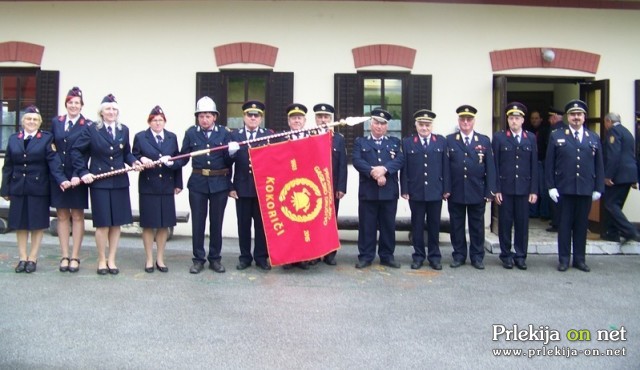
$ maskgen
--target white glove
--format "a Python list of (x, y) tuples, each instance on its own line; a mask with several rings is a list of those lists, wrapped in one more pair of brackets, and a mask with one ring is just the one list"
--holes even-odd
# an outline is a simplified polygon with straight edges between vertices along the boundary
[(166, 156), (163, 156), (159, 159), (161, 163), (168, 167), (172, 166), (174, 163), (175, 162), (168, 160), (172, 157), (168, 155), (164, 155)]
[(595, 190), (592, 194), (592, 201), (596, 201), (600, 199), (601, 195), (601, 193), (596, 191)]
[(552, 188), (551, 190), (550, 188), (548, 192), (550, 197), (555, 203), (558, 203), (560, 195), (559, 194), (556, 188)]
[(240, 147), (238, 143), (234, 141), (228, 143), (228, 151), (230, 156), (233, 156), (238, 151)]

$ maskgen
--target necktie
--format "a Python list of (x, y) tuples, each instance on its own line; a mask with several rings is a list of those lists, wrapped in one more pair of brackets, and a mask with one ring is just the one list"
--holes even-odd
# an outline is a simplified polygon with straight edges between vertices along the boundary
[(73, 126), (73, 124), (71, 120), (69, 120), (67, 124), (66, 130), (67, 132), (71, 130)]
[(423, 138), (422, 141), (423, 148), (426, 150), (428, 145), (428, 140), (427, 138)]
[(107, 130), (112, 139), (114, 138), (113, 131), (113, 130), (111, 126), (107, 126)]
[(578, 131), (575, 131), (575, 138), (577, 142), (580, 142), (579, 133)]
[(204, 130), (204, 133), (207, 139), (210, 137), (211, 133), (212, 130)]
[(28, 145), (32, 138), (32, 135), (29, 135), (25, 138), (24, 143), (24, 148), (26, 149)]
[(158, 135), (155, 136), (157, 141), (158, 146), (161, 146), (163, 142), (162, 136)]
[(255, 131), (249, 131), (250, 135), (250, 140), (256, 139), (255, 138)]
[(515, 138), (518, 143), (520, 143), (520, 136), (519, 135), (515, 135)]
[(469, 146), (470, 142), (469, 137), (465, 137), (464, 142), (465, 140), (465, 145)]

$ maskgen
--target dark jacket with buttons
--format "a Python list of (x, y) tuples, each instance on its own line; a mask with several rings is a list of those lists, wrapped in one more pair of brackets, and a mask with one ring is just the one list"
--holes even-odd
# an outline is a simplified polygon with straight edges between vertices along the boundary
[[(129, 130), (125, 125), (119, 124), (115, 126), (115, 139), (109, 134), (105, 124), (99, 129), (97, 124), (93, 124), (87, 129), (83, 130), (73, 146), (71, 153), (75, 170), (80, 177), (90, 173), (95, 175), (125, 168), (125, 163), (132, 167), (137, 159), (132, 155), (129, 140)], [(90, 186), (94, 188), (109, 189), (125, 188), (130, 186), (128, 174), (124, 173), (94, 181)], [(90, 158), (88, 167), (87, 169), (86, 158), (87, 154)]]
[(44, 131), (38, 131), (31, 139), (26, 149), (25, 146), (25, 134), (21, 131), (11, 135), (8, 141), (2, 173), (2, 184), (0, 188), (0, 195), (4, 197), (33, 195), (38, 196), (45, 196), (50, 195), (49, 176), (52, 176), (58, 185), (67, 180), (62, 170), (60, 158), (56, 153), (52, 134)]
[[(226, 148), (225, 149), (213, 151), (204, 154), (191, 157), (191, 162), (193, 170), (226, 170), (229, 172), (225, 175), (213, 176), (206, 176), (202, 174), (192, 173), (188, 180), (187, 187), (189, 190), (206, 194), (210, 194), (222, 191), (229, 191), (231, 188), (231, 168), (233, 164), (233, 158), (230, 157)], [(183, 154), (191, 153), (202, 150), (209, 150), (218, 147), (227, 145), (230, 141), (230, 133), (225, 127), (214, 124), (209, 139), (199, 125), (191, 126), (185, 133), (180, 153)], [(189, 158), (181, 160), (179, 164), (184, 166), (188, 163)]]
[(405, 159), (401, 174), (401, 193), (409, 195), (411, 201), (437, 201), (443, 199), (443, 194), (451, 192), (449, 165), (446, 140), (443, 136), (431, 133), (429, 145), (423, 147), (421, 138), (417, 135), (404, 138), (402, 142), (402, 150)]
[[(231, 189), (236, 191), (239, 197), (257, 197), (255, 186), (253, 171), (249, 154), (249, 147), (256, 147), (268, 144), (266, 140), (253, 143), (249, 145), (242, 145), (234, 157), (234, 166), (232, 187)], [(246, 130), (244, 127), (231, 133), (231, 141), (241, 142), (248, 140)], [(255, 138), (259, 138), (275, 134), (273, 132), (273, 131), (260, 127), (256, 131)]]
[[(398, 199), (399, 195), (399, 186), (398, 173), (403, 165), (404, 158), (401, 148), (401, 140), (395, 137), (387, 136), (382, 138), (380, 145), (377, 145), (370, 135), (369, 137), (357, 137), (354, 143), (352, 159), (354, 168), (359, 172), (359, 199), (364, 200), (391, 200)], [(379, 186), (376, 180), (370, 176), (371, 169), (376, 166), (383, 166), (387, 168), (386, 179), (386, 184), (383, 186)]]
[(621, 124), (617, 124), (607, 131), (604, 146), (603, 156), (605, 172), (605, 178), (612, 179), (614, 184), (634, 184), (638, 182), (637, 165), (635, 155), (635, 141), (631, 133)]
[(454, 202), (464, 204), (476, 204), (485, 202), (485, 198), (492, 199), (496, 191), (496, 184), (495, 167), (490, 139), (486, 136), (475, 132), (469, 146), (464, 143), (462, 135), (458, 133), (447, 135), (447, 147), (450, 166), (451, 182), (451, 194), (448, 199)]
[[(138, 190), (142, 194), (174, 194), (174, 189), (183, 189), (182, 172), (182, 168), (178, 162), (174, 161), (173, 165), (169, 167), (162, 165), (155, 166), (151, 168), (147, 168), (139, 174)], [(157, 140), (151, 128), (136, 134), (133, 142), (132, 153), (139, 161), (143, 156), (155, 162), (161, 157), (167, 155), (173, 157), (179, 155), (179, 150), (176, 135), (171, 132), (164, 130), (164, 137), (161, 145), (158, 145)]]
[[(68, 120), (67, 115), (52, 118), (51, 128), (54, 138), (54, 142), (57, 149), (57, 152), (61, 159), (64, 172), (68, 179), (75, 177), (80, 177), (73, 165), (73, 160), (71, 154), (72, 147), (83, 131), (91, 126), (93, 122), (80, 115), (70, 131), (66, 131), (66, 128)], [(88, 153), (85, 153), (85, 162), (87, 163), (89, 159)]]
[(556, 188), (560, 194), (591, 196), (594, 191), (604, 193), (604, 172), (602, 148), (598, 135), (592, 131), (584, 129), (582, 141), (578, 143), (568, 128), (556, 130), (552, 132), (548, 146), (545, 167), (545, 180), (548, 189)]
[(492, 143), (493, 147), (494, 160), (496, 164), (497, 192), (509, 195), (521, 195), (538, 194), (538, 158), (536, 136), (531, 132), (523, 130), (521, 134), (520, 144), (510, 130), (497, 132), (494, 134)]

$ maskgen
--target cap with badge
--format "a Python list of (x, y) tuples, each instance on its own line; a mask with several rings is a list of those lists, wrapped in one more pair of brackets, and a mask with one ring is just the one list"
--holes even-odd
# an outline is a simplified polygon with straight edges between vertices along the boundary
[(505, 110), (505, 114), (508, 116), (512, 115), (515, 116), (525, 116), (527, 113), (527, 109), (525, 105), (519, 102), (512, 102), (508, 103)]
[(156, 116), (161, 116), (166, 123), (166, 117), (164, 113), (162, 108), (158, 105), (156, 105), (151, 111), (149, 114), (147, 122), (151, 122)]
[(548, 111), (548, 115), (553, 115), (557, 114), (560, 115), (564, 115), (565, 112), (561, 110), (554, 107), (549, 107)]
[(475, 117), (477, 110), (476, 108), (470, 105), (461, 105), (456, 109), (456, 113), (460, 116), (468, 116)]
[(313, 108), (313, 110), (316, 115), (319, 114), (335, 114), (335, 109), (332, 105), (321, 103), (320, 104), (316, 104)]
[(413, 116), (415, 121), (424, 122), (431, 122), (436, 118), (436, 114), (433, 112), (427, 109), (423, 109), (416, 111)]
[(256, 113), (262, 116), (263, 115), (266, 108), (265, 104), (259, 101), (255, 100), (249, 100), (242, 105), (243, 114)]
[(101, 103), (103, 104), (106, 103), (117, 103), (115, 96), (111, 94), (109, 94), (103, 98)]
[(306, 115), (307, 111), (308, 111), (307, 107), (301, 104), (296, 103), (292, 103), (294, 104), (291, 104), (286, 107), (287, 115), (287, 116), (298, 115)]
[(79, 87), (75, 86), (73, 88), (69, 90), (65, 99), (65, 104), (75, 97), (79, 97), (80, 99), (81, 105), (84, 105), (83, 99), (82, 92)]
[(565, 113), (581, 112), (586, 114), (588, 109), (586, 103), (578, 99), (574, 99), (567, 103), (565, 107)]
[(392, 115), (387, 111), (381, 108), (376, 108), (371, 111), (371, 117), (377, 121), (382, 123), (386, 123), (390, 120), (392, 119)]
[(34, 105), (30, 105), (24, 109), (24, 113), (31, 113), (40, 114), (40, 112), (38, 108)]

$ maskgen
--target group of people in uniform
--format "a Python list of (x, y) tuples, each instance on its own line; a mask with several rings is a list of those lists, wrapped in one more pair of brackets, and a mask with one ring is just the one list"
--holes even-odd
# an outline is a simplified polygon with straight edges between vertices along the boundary
[[(229, 197), (235, 200), (240, 254), (236, 269), (243, 270), (254, 264), (263, 272), (271, 269), (248, 148), (268, 144), (274, 132), (261, 126), (266, 108), (264, 103), (253, 99), (242, 104), (244, 126), (232, 131), (216, 122), (219, 116), (215, 101), (205, 96), (198, 100), (195, 112), (196, 124), (187, 129), (180, 148), (175, 134), (166, 129), (167, 117), (160, 106), (153, 107), (147, 118), (149, 128), (136, 134), (130, 147), (128, 128), (118, 120), (120, 111), (115, 97), (109, 94), (102, 100), (95, 123), (80, 114), (84, 103), (81, 89), (73, 87), (64, 99), (67, 113), (53, 119), (50, 132), (39, 129), (43, 119), (34, 105), (25, 109), (21, 129), (10, 137), (7, 146), (0, 195), (10, 201), (9, 227), (16, 230), (19, 258), (15, 272), (34, 272), (44, 229), (49, 226), (49, 207), (56, 207), (61, 254), (59, 271), (75, 273), (79, 270), (85, 213), (90, 201), (97, 249), (98, 275), (119, 274), (116, 258), (121, 226), (132, 223), (128, 170), (141, 171), (138, 178), (140, 222), (146, 258), (143, 270), (168, 272), (164, 254), (169, 228), (176, 225), (175, 195), (183, 190), (182, 168), (191, 161), (192, 171), (187, 183), (192, 221), (192, 265), (189, 271), (195, 275), (203, 271), (206, 261), (216, 273), (226, 272), (221, 262), (223, 217)], [(416, 133), (402, 140), (386, 134), (392, 114), (381, 108), (372, 109), (369, 135), (355, 139), (352, 156), (353, 166), (359, 172), (358, 209), (358, 269), (369, 268), (378, 253), (381, 265), (399, 269), (401, 265), (394, 259), (396, 213), (399, 196), (409, 201), (413, 240), (412, 269), (419, 269), (427, 262), (432, 269), (442, 270), (439, 236), (443, 200), (448, 204), (453, 252), (450, 268), (461, 267), (468, 259), (475, 269), (484, 269), (484, 216), (487, 203), (495, 201), (499, 207), (500, 258), (504, 268), (526, 270), (529, 206), (541, 198), (539, 180), (543, 176), (549, 197), (556, 203), (559, 216), (558, 251), (560, 272), (568, 268), (573, 247), (573, 267), (589, 272), (584, 258), (590, 203), (605, 193), (607, 209), (612, 216), (611, 231), (617, 228), (625, 239), (637, 239), (637, 230), (623, 219), (622, 208), (630, 187), (637, 185), (638, 171), (634, 154), (627, 160), (630, 135), (620, 124), (618, 115), (609, 115), (605, 175), (602, 145), (597, 134), (584, 127), (587, 105), (575, 99), (565, 107), (568, 124), (554, 129), (549, 138), (543, 174), (540, 170), (536, 134), (522, 129), (527, 108), (519, 102), (510, 103), (505, 112), (509, 129), (495, 133), (492, 140), (474, 129), (477, 109), (467, 104), (457, 108), (458, 131), (445, 137), (434, 133), (435, 112), (424, 108), (414, 113)], [(297, 140), (330, 130), (327, 124), (334, 121), (335, 107), (324, 103), (314, 105), (315, 130), (305, 130), (307, 107), (296, 102), (286, 107), (289, 131), (273, 140)], [(331, 131), (334, 201), (336, 214), (347, 189), (347, 156), (344, 136)], [(283, 266), (305, 269), (321, 261), (336, 266), (336, 251), (321, 258)], [(205, 251), (205, 225), (209, 218), (209, 250)], [(465, 235), (465, 223), (469, 224), (469, 244)], [(152, 257), (154, 241), (157, 248), (156, 258)], [(623, 150), (625, 161), (617, 160)], [(32, 247), (28, 254), (29, 235)]]

